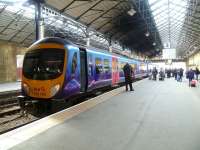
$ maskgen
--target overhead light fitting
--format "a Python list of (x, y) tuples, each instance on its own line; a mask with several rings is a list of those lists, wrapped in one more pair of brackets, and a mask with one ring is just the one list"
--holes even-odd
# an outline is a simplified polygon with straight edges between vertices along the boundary
[(149, 37), (150, 33), (148, 32), (146, 32), (145, 35), (147, 37)]
[(133, 16), (136, 12), (132, 7), (128, 12), (127, 10), (127, 14), (131, 16)]
[(154, 46), (157, 44), (154, 42), (153, 45)]

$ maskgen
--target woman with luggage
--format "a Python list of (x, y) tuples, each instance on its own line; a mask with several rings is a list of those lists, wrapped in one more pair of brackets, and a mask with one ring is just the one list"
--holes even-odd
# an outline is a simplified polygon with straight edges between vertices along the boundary
[[(192, 83), (192, 81), (194, 78), (194, 72), (191, 68), (187, 73), (187, 75), (189, 82), (189, 87), (194, 85), (191, 85), (196, 83)], [(194, 86), (196, 86), (195, 84)]]

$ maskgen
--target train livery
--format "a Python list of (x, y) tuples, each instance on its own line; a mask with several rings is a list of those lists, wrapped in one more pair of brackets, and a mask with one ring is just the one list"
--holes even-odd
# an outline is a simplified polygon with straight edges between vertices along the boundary
[(48, 100), (54, 100), (67, 99), (75, 95), (83, 93), (92, 91), (103, 87), (116, 85), (124, 82), (123, 66), (128, 62), (134, 69), (136, 79), (147, 75), (148, 66), (147, 63), (140, 61), (113, 54), (102, 50), (101, 51), (93, 49), (88, 48), (80, 47), (63, 39), (59, 38), (52, 37), (43, 39), (33, 44), (25, 55), (23, 64), (22, 75), (22, 93), (24, 100), (29, 99), (35, 99), (43, 101)]

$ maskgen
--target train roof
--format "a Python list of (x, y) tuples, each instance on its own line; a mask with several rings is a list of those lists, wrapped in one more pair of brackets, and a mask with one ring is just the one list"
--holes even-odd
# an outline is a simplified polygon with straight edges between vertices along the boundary
[(35, 44), (48, 43), (54, 43), (66, 45), (66, 44), (69, 45), (74, 45), (74, 46), (76, 45), (71, 42), (65, 39), (57, 37), (47, 37), (45, 38), (44, 38), (38, 41), (31, 45), (32, 46), (37, 45)]
[(140, 60), (139, 60), (127, 57), (127, 56), (120, 55), (115, 53), (111, 53), (106, 50), (99, 49), (94, 47), (87, 47), (82, 45), (76, 44), (75, 44), (72, 42), (66, 39), (65, 39), (58, 37), (47, 37), (45, 38), (40, 40), (31, 45), (31, 47), (37, 44), (45, 43), (49, 43), (49, 42), (61, 44), (65, 45), (69, 45), (85, 48), (87, 50), (94, 51), (104, 54), (110, 55), (123, 58), (126, 59), (131, 59), (137, 61), (142, 61)]

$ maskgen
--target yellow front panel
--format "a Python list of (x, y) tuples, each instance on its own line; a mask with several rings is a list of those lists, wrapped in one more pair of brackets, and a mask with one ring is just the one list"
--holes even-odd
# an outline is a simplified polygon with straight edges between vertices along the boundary
[[(61, 89), (62, 86), (64, 81), (66, 69), (66, 61), (67, 54), (65, 50), (64, 65), (63, 72), (59, 77), (55, 79), (45, 80), (37, 80), (29, 79), (23, 76), (22, 77), (22, 87), (24, 83), (28, 86), (29, 90), (28, 94), (27, 92), (26, 94), (31, 97), (38, 98), (42, 98), (47, 99), (52, 98), (51, 93), (51, 88), (54, 86), (59, 84)], [(65, 49), (63, 45), (58, 44), (54, 43), (42, 43), (44, 44), (39, 44), (32, 47), (31, 46), (29, 50), (40, 49), (46, 49), (46, 50), (55, 48), (58, 49)]]
[(28, 79), (23, 76), (22, 79), (23, 83), (26, 83), (28, 85), (29, 89), (29, 93), (27, 93), (30, 97), (41, 98), (49, 98), (53, 97), (51, 95), (51, 91), (50, 91), (52, 87), (58, 84), (61, 86), (62, 86), (64, 79), (64, 72), (63, 75), (62, 75), (56, 79), (50, 80), (34, 80)]

